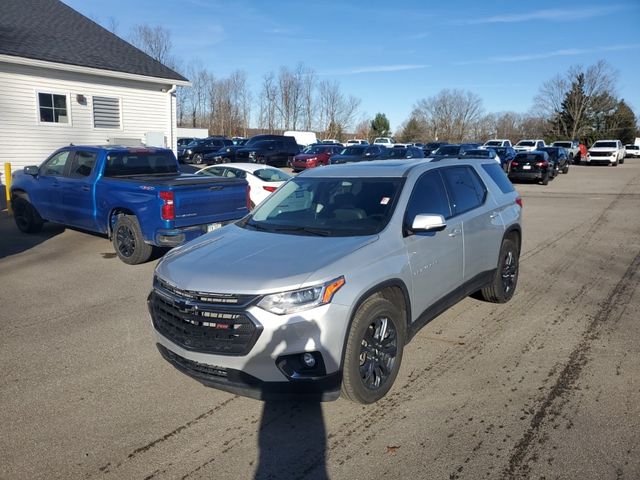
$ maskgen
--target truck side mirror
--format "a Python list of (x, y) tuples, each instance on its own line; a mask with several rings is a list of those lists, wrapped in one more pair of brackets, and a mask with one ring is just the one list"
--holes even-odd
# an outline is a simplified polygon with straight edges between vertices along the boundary
[(23, 171), (24, 171), (25, 174), (34, 176), (34, 177), (38, 175), (39, 173), (39, 167), (37, 166), (26, 166)]

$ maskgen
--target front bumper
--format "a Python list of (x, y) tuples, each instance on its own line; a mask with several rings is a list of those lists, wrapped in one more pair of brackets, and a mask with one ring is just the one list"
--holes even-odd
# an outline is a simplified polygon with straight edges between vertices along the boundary
[[(149, 297), (149, 309), (159, 349), (164, 358), (181, 371), (207, 386), (259, 399), (299, 397), (324, 401), (333, 400), (339, 397), (342, 378), (341, 363), (350, 307), (333, 303), (288, 315), (276, 315), (257, 307), (260, 296), (236, 305), (215, 305), (202, 303), (194, 292), (168, 291), (161, 280)], [(160, 294), (163, 303), (173, 302), (177, 305), (167, 317), (170, 324), (167, 328), (154, 305), (153, 296)], [(302, 364), (301, 357), (304, 352), (314, 355), (316, 366), (309, 368)], [(206, 299), (217, 294), (206, 294)], [(221, 323), (228, 324), (217, 330)]]
[(586, 163), (589, 164), (611, 164), (616, 163), (617, 159), (617, 157), (613, 156), (590, 156), (589, 154), (586, 158)]
[(177, 354), (158, 343), (156, 345), (163, 358), (181, 372), (193, 378), (205, 386), (260, 400), (280, 400), (292, 398), (311, 401), (329, 401), (336, 400), (340, 395), (342, 376), (340, 371), (320, 378), (302, 379), (293, 381), (271, 382), (266, 382), (242, 371), (228, 368), (216, 367), (208, 364), (204, 364), (190, 360)]

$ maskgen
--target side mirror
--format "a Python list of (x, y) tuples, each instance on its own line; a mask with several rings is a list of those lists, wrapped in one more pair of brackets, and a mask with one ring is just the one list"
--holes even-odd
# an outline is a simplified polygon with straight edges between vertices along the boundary
[(415, 232), (435, 232), (444, 230), (446, 228), (446, 224), (445, 220), (443, 216), (438, 214), (419, 214), (415, 216), (412, 225), (411, 230)]
[(26, 166), (23, 171), (24, 171), (25, 174), (34, 176), (34, 177), (38, 175), (39, 173), (39, 167), (37, 166)]

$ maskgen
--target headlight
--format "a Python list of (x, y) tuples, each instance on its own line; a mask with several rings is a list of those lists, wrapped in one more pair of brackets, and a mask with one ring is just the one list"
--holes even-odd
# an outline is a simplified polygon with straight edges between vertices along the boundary
[(278, 293), (267, 295), (261, 299), (257, 306), (272, 313), (280, 315), (293, 313), (330, 303), (334, 294), (345, 284), (345, 280), (342, 276), (338, 278), (321, 285), (314, 286), (292, 291)]
[(318, 160), (317, 157), (312, 157), (310, 158), (309, 158), (305, 161), (310, 162), (316, 161)]
[(190, 155), (191, 154), (193, 153), (191, 149), (187, 149), (186, 152), (186, 153)]

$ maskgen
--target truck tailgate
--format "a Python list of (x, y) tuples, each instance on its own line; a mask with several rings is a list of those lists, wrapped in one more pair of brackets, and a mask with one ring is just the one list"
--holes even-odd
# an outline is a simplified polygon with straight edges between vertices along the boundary
[(181, 186), (177, 181), (170, 187), (174, 194), (175, 218), (175, 226), (179, 227), (220, 222), (240, 218), (247, 213), (247, 182), (241, 179), (229, 178), (218, 178), (206, 177), (208, 181), (205, 185), (191, 182)]

